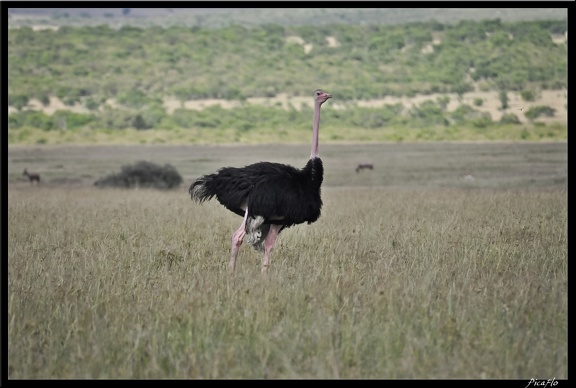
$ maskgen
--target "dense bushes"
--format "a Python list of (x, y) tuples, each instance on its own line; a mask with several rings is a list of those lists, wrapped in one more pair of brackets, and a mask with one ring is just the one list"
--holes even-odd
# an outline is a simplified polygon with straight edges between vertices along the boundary
[(48, 131), (55, 129), (60, 129), (64, 130), (71, 129), (76, 129), (95, 122), (96, 120), (96, 116), (92, 114), (85, 114), (62, 110), (57, 111), (52, 115), (44, 114), (46, 113), (31, 110), (28, 110), (8, 115), (8, 124), (9, 128), (14, 129), (20, 128), (25, 126), (42, 129)]
[[(128, 26), (116, 30), (107, 26), (71, 27), (36, 32), (29, 28), (8, 29), (8, 104), (17, 110), (8, 116), (9, 129), (38, 128), (47, 131), (150, 129), (178, 130), (183, 129), (211, 130), (231, 129), (241, 133), (256, 130), (310, 129), (312, 112), (309, 107), (300, 110), (242, 104), (248, 97), (275, 96), (280, 92), (297, 97), (318, 87), (324, 87), (337, 95), (339, 102), (350, 102), (346, 110), (327, 109), (323, 115), (324, 122), (332, 127), (374, 129), (411, 125), (421, 127), (469, 124), (481, 129), (493, 120), (473, 109), (482, 105), (482, 101), (473, 102), (474, 107), (463, 106), (451, 113), (446, 110), (446, 101), (429, 101), (410, 108), (388, 105), (378, 108), (361, 108), (350, 101), (395, 96), (455, 92), (460, 98), (475, 87), (501, 91), (501, 109), (508, 109), (507, 91), (520, 91), (523, 101), (534, 101), (540, 89), (565, 87), (567, 83), (567, 53), (565, 44), (554, 44), (549, 35), (566, 32), (566, 21), (542, 21), (507, 23), (496, 20), (458, 22), (453, 25), (436, 23), (413, 23), (401, 25), (371, 25), (291, 26), (267, 25), (250, 28), (237, 26), (214, 29), (184, 26), (139, 28)], [(200, 110), (177, 109), (170, 115), (162, 101), (168, 95), (182, 102), (195, 99), (222, 98), (242, 103), (237, 109), (226, 109), (216, 106)], [(27, 110), (34, 98), (47, 106), (50, 96), (59, 97), (66, 106), (85, 106), (90, 113), (59, 111), (51, 115)], [(526, 111), (526, 117), (531, 120), (544, 116), (553, 116), (555, 112), (548, 107), (535, 107)], [(301, 37), (311, 49), (307, 51), (302, 44), (286, 40), (292, 36)], [(503, 116), (501, 123), (515, 124), (518, 119), (512, 116)], [(12, 135), (19, 137), (25, 130)], [(329, 44), (329, 38), (338, 44)]]
[[(279, 106), (244, 105), (233, 109), (226, 109), (216, 105), (201, 110), (177, 109), (169, 115), (163, 107), (155, 106), (135, 111), (105, 107), (98, 115), (78, 113), (67, 111), (58, 111), (51, 115), (40, 112), (27, 110), (10, 114), (8, 118), (9, 130), (26, 127), (39, 128), (46, 131), (55, 130), (73, 130), (81, 128), (94, 129), (121, 130), (132, 128), (139, 130), (156, 129), (174, 130), (179, 129), (198, 129), (202, 130), (233, 129), (243, 133), (253, 129), (280, 130), (287, 129), (310, 130), (313, 111), (310, 107), (284, 109)], [(326, 109), (323, 113), (323, 123), (333, 128), (357, 128), (374, 129), (407, 125), (419, 127), (459, 125), (468, 123), (477, 126), (485, 126), (493, 123), (492, 118), (471, 106), (463, 104), (451, 112), (446, 110), (448, 100), (439, 98), (435, 101), (428, 100), (407, 109), (401, 104), (389, 104), (375, 108), (361, 107), (351, 104), (345, 110), (335, 109)], [(526, 110), (525, 115), (530, 121), (542, 116), (552, 117), (555, 113), (554, 109), (548, 106), (536, 106)], [(520, 122), (514, 114), (505, 114), (499, 123), (516, 124)]]
[[(504, 23), (493, 21), (467, 21), (439, 27), (428, 23), (380, 26), (335, 25), (321, 28), (306, 26), (295, 27), (265, 26), (246, 28), (237, 26), (218, 29), (173, 27), (136, 28), (128, 26), (115, 30), (105, 26), (91, 27), (63, 27), (56, 31), (35, 32), (29, 28), (8, 29), (8, 93), (10, 106), (21, 108), (33, 97), (55, 95), (69, 105), (77, 103), (94, 105), (114, 96), (118, 103), (129, 108), (140, 109), (170, 95), (182, 100), (213, 98), (236, 100), (285, 93), (297, 96), (319, 86), (338, 91), (340, 99), (370, 99), (393, 95), (451, 91), (461, 94), (470, 90), (469, 78), (494, 88), (503, 87), (507, 90), (521, 90), (526, 87), (560, 87), (567, 84), (567, 45), (553, 43), (549, 34), (566, 31), (565, 21), (538, 21), (518, 23)], [(308, 52), (301, 44), (287, 41), (288, 36), (300, 36), (311, 48)], [(434, 41), (433, 33), (442, 30), (441, 41)], [(338, 44), (329, 46), (327, 37), (333, 38)]]
[(548, 106), (533, 106), (526, 111), (525, 116), (531, 120), (533, 120), (541, 116), (552, 117), (555, 115), (555, 109)]
[(162, 166), (146, 161), (141, 161), (133, 165), (126, 165), (121, 168), (121, 172), (116, 174), (112, 174), (98, 180), (94, 184), (99, 187), (134, 188), (145, 188), (168, 189), (176, 188), (182, 183), (183, 179), (173, 166), (169, 164)]
[(8, 96), (8, 105), (20, 110), (23, 108), (27, 105), (29, 101), (29, 97), (25, 95), (16, 94), (12, 94)]

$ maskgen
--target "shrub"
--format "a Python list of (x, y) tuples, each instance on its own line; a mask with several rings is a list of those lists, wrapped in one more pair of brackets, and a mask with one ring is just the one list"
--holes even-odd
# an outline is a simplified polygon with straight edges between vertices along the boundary
[(503, 124), (518, 124), (521, 122), (520, 121), (516, 115), (511, 113), (507, 114), (505, 114), (501, 116), (500, 123)]
[(101, 187), (134, 188), (138, 187), (143, 188), (153, 188), (166, 190), (176, 188), (182, 183), (183, 179), (173, 166), (169, 164), (162, 166), (146, 161), (141, 161), (133, 165), (126, 165), (121, 168), (121, 172), (117, 174), (111, 174), (96, 181), (94, 185)]
[(456, 123), (460, 123), (472, 120), (479, 117), (481, 113), (470, 106), (465, 104), (458, 106), (457, 109), (450, 113), (450, 118)]
[(143, 117), (139, 114), (138, 114), (133, 118), (132, 122), (132, 126), (138, 130), (149, 129), (150, 127), (146, 122)]
[(74, 129), (79, 128), (91, 123), (95, 120), (95, 116), (91, 114), (76, 113), (71, 111), (61, 110), (56, 111), (53, 115), (48, 115), (43, 112), (30, 110), (12, 114), (8, 116), (8, 126), (12, 129), (19, 128), (24, 126), (41, 129), (45, 131), (49, 131), (55, 129)]
[(54, 125), (52, 117), (42, 112), (29, 110), (8, 115), (8, 128), (13, 129), (20, 128), (25, 126), (34, 128), (38, 128), (42, 129), (46, 131), (53, 129)]
[(8, 105), (11, 106), (15, 107), (16, 109), (20, 110), (25, 107), (28, 103), (30, 98), (26, 95), (9, 95), (8, 98)]
[(50, 103), (50, 99), (48, 95), (44, 94), (40, 94), (38, 97), (39, 101), (44, 105), (42, 106), (48, 106)]
[(525, 115), (528, 119), (533, 120), (541, 116), (553, 117), (555, 114), (555, 109), (551, 107), (547, 106), (533, 106), (526, 111)]
[(153, 103), (155, 99), (150, 97), (142, 91), (138, 90), (132, 90), (122, 93), (117, 96), (117, 102), (125, 106), (133, 108), (140, 108), (145, 106), (146, 104)]
[[(58, 110), (52, 115), (53, 127), (58, 127), (62, 129), (74, 129), (82, 127), (95, 121), (97, 117), (92, 114), (77, 113), (75, 112), (63, 110)], [(63, 127), (59, 124), (64, 123)]]
[(535, 101), (536, 97), (536, 92), (532, 90), (522, 90), (520, 93), (520, 95), (523, 101)]
[(507, 95), (506, 91), (502, 90), (499, 93), (499, 97), (501, 104), (501, 110), (505, 110), (509, 108), (508, 103), (509, 99)]
[(493, 123), (490, 114), (486, 112), (483, 112), (469, 122), (476, 128), (478, 128), (483, 129), (488, 127)]
[(139, 112), (137, 116), (141, 116), (144, 126), (139, 128), (134, 125), (135, 129), (147, 129), (157, 127), (164, 120), (168, 121), (169, 117), (167, 113), (165, 108), (160, 104), (155, 103), (144, 109)]
[(91, 97), (85, 100), (85, 107), (90, 110), (93, 111), (98, 110), (99, 106), (100, 108), (100, 103), (95, 99)]
[(120, 109), (113, 109), (108, 106), (104, 106), (103, 110), (98, 116), (98, 123), (101, 127), (109, 129), (125, 129), (131, 127), (133, 118), (133, 113)]

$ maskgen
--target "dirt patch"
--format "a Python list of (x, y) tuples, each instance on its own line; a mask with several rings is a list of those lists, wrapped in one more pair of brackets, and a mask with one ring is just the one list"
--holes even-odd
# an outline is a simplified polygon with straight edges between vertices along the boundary
[(55, 96), (51, 96), (49, 105), (44, 106), (38, 99), (33, 99), (29, 101), (27, 109), (31, 110), (42, 111), (47, 114), (51, 115), (55, 112), (59, 110), (65, 110), (72, 111), (78, 113), (88, 113), (91, 111), (82, 105), (76, 104), (71, 106), (63, 103), (59, 98)]
[(327, 40), (328, 47), (339, 47), (340, 45), (340, 44), (335, 37), (334, 37), (328, 36), (330, 37), (326, 37), (326, 42)]
[[(214, 99), (194, 100), (182, 102), (174, 97), (165, 97), (163, 101), (168, 113), (172, 114), (176, 109), (183, 108), (197, 110), (201, 110), (211, 106), (218, 105), (225, 109), (235, 108), (243, 105), (240, 101), (232, 101), (221, 99)], [(267, 106), (280, 106), (287, 110), (291, 106), (299, 110), (303, 105), (311, 107), (313, 106), (312, 99), (311, 97), (291, 97), (286, 94), (279, 94), (274, 97), (255, 97), (246, 99), (246, 103), (249, 104)]]
[(313, 46), (312, 44), (308, 43), (305, 42), (301, 37), (295, 36), (290, 36), (286, 38), (286, 42), (289, 43), (295, 43), (303, 46), (305, 53), (307, 54), (312, 50)]
[(58, 30), (59, 28), (59, 26), (49, 25), (33, 25), (32, 28), (34, 31), (47, 30)]

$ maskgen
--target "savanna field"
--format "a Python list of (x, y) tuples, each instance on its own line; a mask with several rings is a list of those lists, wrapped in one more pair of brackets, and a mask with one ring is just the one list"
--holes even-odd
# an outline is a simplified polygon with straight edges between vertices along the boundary
[[(568, 379), (567, 198), (568, 120), (567, 8), (317, 8), (11, 8), (6, 10), (8, 30), (7, 161), (7, 379), (519, 379), (524, 387), (536, 381)], [(303, 167), (309, 159), (315, 90), (319, 87), (334, 96), (323, 106), (319, 151), (324, 167), (321, 216), (316, 222), (283, 229), (273, 250), (268, 274), (261, 274), (262, 255), (246, 242), (241, 246), (234, 275), (228, 273), (231, 239), (243, 220), (214, 200), (200, 204), (191, 200), (188, 188), (196, 178), (227, 166), (240, 167), (265, 160)], [(153, 165), (171, 174), (170, 189), (108, 187), (103, 183), (136, 181), (131, 167)]]
[[(304, 166), (310, 145), (210, 146), (11, 146), (8, 150), (8, 379), (94, 378), (99, 379), (230, 379), (234, 378), (393, 379), (566, 379), (567, 373), (567, 143), (535, 143), (320, 144), (325, 167), (322, 216), (315, 224), (294, 226), (280, 233), (267, 277), (260, 274), (261, 254), (245, 244), (241, 247), (235, 276), (227, 274), (231, 236), (242, 220), (214, 201), (200, 205), (191, 201), (186, 189), (194, 178), (223, 166), (270, 160)], [(148, 189), (100, 189), (92, 185), (96, 179), (140, 159), (172, 164), (185, 178), (181, 188), (168, 191)], [(41, 173), (42, 183), (33, 185), (21, 174), (24, 168)], [(358, 162), (374, 164), (374, 170), (354, 172)]]

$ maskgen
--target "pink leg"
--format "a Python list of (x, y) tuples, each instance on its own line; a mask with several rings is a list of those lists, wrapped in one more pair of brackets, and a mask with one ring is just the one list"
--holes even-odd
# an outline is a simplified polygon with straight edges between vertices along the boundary
[(236, 264), (236, 260), (238, 253), (238, 251), (243, 241), (246, 232), (245, 229), (248, 213), (248, 209), (246, 209), (245, 215), (242, 223), (240, 227), (234, 234), (232, 237), (231, 255), (229, 263), (229, 272), (234, 273)]
[(270, 229), (265, 241), (265, 252), (264, 257), (262, 263), (262, 268), (261, 272), (266, 273), (270, 264), (270, 254), (275, 244), (276, 239), (280, 231), (282, 226), (280, 225), (271, 224)]

